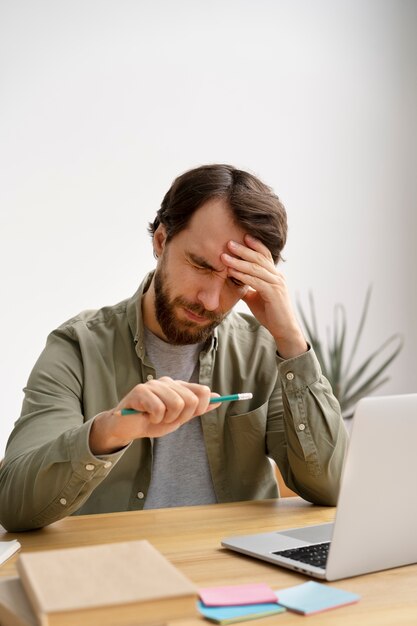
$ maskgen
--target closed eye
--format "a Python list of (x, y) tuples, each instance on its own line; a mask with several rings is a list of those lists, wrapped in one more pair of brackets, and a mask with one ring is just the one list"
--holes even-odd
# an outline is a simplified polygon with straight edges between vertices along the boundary
[(198, 270), (208, 270), (213, 272), (217, 272), (222, 270), (217, 270), (203, 258), (194, 254), (190, 253), (186, 255), (186, 261), (194, 268)]
[(212, 270), (206, 267), (199, 266), (190, 263), (191, 267), (199, 271), (209, 272), (213, 271)]
[(245, 285), (242, 282), (232, 277), (229, 278), (229, 279), (235, 286), (239, 287), (243, 287)]
[[(200, 272), (204, 272), (217, 273), (221, 270), (217, 270), (205, 261), (205, 260), (190, 254), (191, 255), (187, 255), (186, 261), (192, 268)], [(245, 284), (233, 277), (229, 277), (229, 281), (235, 286), (239, 288), (245, 287)]]

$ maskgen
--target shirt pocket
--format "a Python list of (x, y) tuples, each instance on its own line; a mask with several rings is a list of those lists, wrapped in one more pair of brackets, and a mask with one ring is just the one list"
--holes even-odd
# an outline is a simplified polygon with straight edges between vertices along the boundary
[(256, 491), (262, 484), (271, 482), (271, 466), (266, 455), (266, 434), (268, 407), (268, 401), (257, 408), (247, 413), (236, 415), (226, 415), (226, 427), (229, 437), (228, 455), (234, 471), (239, 475), (239, 479), (245, 486), (252, 485)]

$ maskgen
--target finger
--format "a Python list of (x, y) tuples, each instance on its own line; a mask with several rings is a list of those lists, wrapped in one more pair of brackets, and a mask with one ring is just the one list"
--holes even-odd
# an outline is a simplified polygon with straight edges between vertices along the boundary
[(165, 414), (163, 419), (164, 423), (170, 424), (180, 418), (189, 418), (195, 405), (197, 404), (197, 400), (193, 398), (192, 394), (183, 388), (175, 381), (168, 377), (164, 377), (160, 379), (150, 381), (147, 383), (154, 393), (165, 404)]
[(241, 282), (254, 288), (260, 283), (250, 279), (256, 278), (261, 281), (273, 284), (277, 283), (277, 275), (275, 267), (273, 266), (266, 267), (254, 261), (249, 261), (222, 253), (222, 259), (228, 269), (228, 274), (237, 280), (240, 280)]
[[(270, 252), (260, 241), (259, 244), (259, 250), (255, 250), (233, 241), (229, 241), (228, 244), (229, 249), (233, 252), (233, 256), (226, 253), (222, 253), (222, 259), (227, 267), (229, 265), (246, 273), (259, 276), (262, 269), (272, 273), (273, 276), (277, 271)], [(245, 266), (238, 261), (243, 261), (249, 264)]]
[(275, 266), (271, 252), (261, 241), (249, 235), (245, 235), (244, 244), (231, 240), (228, 243), (228, 248), (232, 251), (234, 255), (238, 256), (247, 260), (252, 260), (263, 264), (265, 260)]
[(166, 406), (159, 396), (153, 392), (148, 382), (145, 384), (140, 384), (133, 388), (131, 392), (122, 400), (116, 408), (116, 412), (120, 414), (122, 408), (133, 409), (143, 414), (154, 423), (160, 423), (164, 418), (166, 411)]
[(176, 381), (180, 384), (194, 394), (197, 399), (197, 403), (194, 415), (200, 415), (208, 411), (212, 410), (212, 408), (216, 408), (216, 405), (209, 404), (210, 398), (213, 396), (218, 396), (218, 394), (212, 392), (208, 386), (197, 383), (190, 383), (182, 381)]
[(260, 240), (247, 233), (244, 237), (244, 241), (246, 245), (250, 248), (259, 252), (271, 260), (274, 265), (275, 265), (272, 254), (269, 248)]
[(164, 377), (158, 381), (166, 381), (167, 385), (181, 397), (183, 401), (183, 406), (179, 415), (174, 418), (174, 412), (163, 421), (169, 423), (177, 419), (182, 423), (184, 423), (193, 417), (202, 414), (213, 407), (208, 407), (211, 394), (210, 387), (196, 383), (191, 383), (179, 380), (173, 380)]
[(175, 383), (171, 378), (165, 377), (160, 379), (150, 381), (146, 383), (137, 385), (122, 401), (117, 408), (131, 408), (146, 414), (149, 421), (155, 424), (159, 424), (163, 421), (171, 422), (176, 420), (181, 413), (184, 407), (184, 402), (180, 393), (174, 389)]

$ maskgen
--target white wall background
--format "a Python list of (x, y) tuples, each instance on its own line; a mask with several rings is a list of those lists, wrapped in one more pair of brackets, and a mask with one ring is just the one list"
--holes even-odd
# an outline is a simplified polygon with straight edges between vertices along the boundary
[(74, 0), (3, 1), (0, 5), (0, 133), (1, 401), (0, 456), (21, 406), (23, 386), (50, 330), (79, 311), (117, 302), (133, 293), (144, 272), (154, 266), (146, 227), (174, 177), (184, 170), (207, 162), (229, 162), (251, 171), (272, 185), (288, 209), (290, 230), (284, 269), (293, 292), (306, 303), (309, 289), (314, 292), (323, 329), (330, 320), (335, 302), (345, 303), (352, 336), (368, 285), (373, 283), (373, 295), (362, 350), (364, 356), (396, 330), (404, 334), (406, 347), (390, 370), (391, 380), (380, 393), (417, 392), (417, 300), (416, 289), (417, 183), (417, 3), (413, 0)]

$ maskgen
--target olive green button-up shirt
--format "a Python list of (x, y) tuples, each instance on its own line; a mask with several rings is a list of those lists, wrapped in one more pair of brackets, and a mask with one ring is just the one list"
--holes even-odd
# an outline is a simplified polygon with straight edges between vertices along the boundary
[[(153, 441), (141, 438), (115, 454), (97, 457), (89, 449), (89, 432), (93, 419), (98, 413), (112, 408), (136, 385), (156, 374), (145, 353), (141, 299), (152, 278), (148, 274), (135, 296), (114, 306), (81, 313), (51, 333), (28, 381), (21, 415), (10, 437), (0, 475), (0, 521), (7, 529), (16, 531), (42, 527), (70, 514), (101, 513), (142, 509), (151, 479)], [(276, 460), (287, 486), (312, 503), (331, 505), (336, 503), (347, 438), (339, 406), (312, 350), (295, 358), (284, 360), (277, 355), (275, 342), (269, 332), (250, 315), (232, 312), (216, 329), (212, 339), (200, 354), (199, 380), (221, 395), (248, 390), (254, 394), (251, 400), (225, 404), (201, 417), (204, 439), (217, 502), (270, 498), (278, 495), (274, 473), (268, 458)]]

